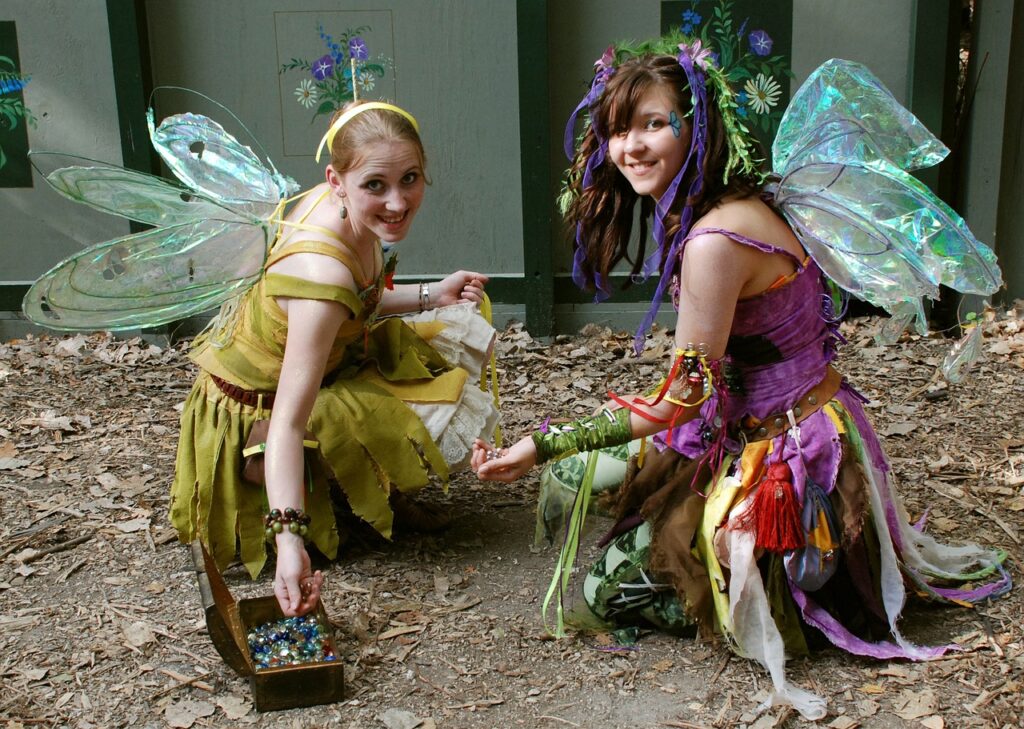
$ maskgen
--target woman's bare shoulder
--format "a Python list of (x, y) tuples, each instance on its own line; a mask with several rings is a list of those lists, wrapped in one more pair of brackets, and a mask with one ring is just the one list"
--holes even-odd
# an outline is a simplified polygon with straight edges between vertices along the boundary
[(732, 231), (746, 235), (748, 230), (761, 227), (777, 216), (766, 203), (756, 196), (728, 199), (721, 202), (711, 209), (694, 224), (693, 228), (716, 228)]

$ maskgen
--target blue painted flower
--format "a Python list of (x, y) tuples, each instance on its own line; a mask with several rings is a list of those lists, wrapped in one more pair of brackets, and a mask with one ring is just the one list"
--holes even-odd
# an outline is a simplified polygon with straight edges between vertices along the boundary
[(692, 9), (682, 11), (682, 17), (683, 23), (681, 27), (682, 32), (687, 35), (691, 34), (693, 30), (701, 24), (702, 20), (702, 16)]
[(321, 57), (314, 62), (311, 70), (313, 77), (320, 81), (332, 76), (334, 71), (335, 63), (331, 55), (328, 54)]
[(736, 95), (737, 111), (737, 115), (742, 118), (746, 118), (748, 114), (748, 110), (747, 106), (749, 99), (748, 95), (745, 91), (741, 91)]
[(11, 77), (13, 78), (0, 79), (0, 94), (14, 93), (24, 88), (30, 80), (29, 77), (21, 78)]
[(351, 58), (360, 61), (364, 61), (368, 59), (369, 55), (367, 46), (364, 40), (359, 36), (355, 36), (349, 40), (349, 53)]
[(762, 56), (767, 56), (771, 51), (773, 44), (772, 38), (762, 28), (751, 32), (749, 36), (749, 40), (751, 51), (757, 55)]

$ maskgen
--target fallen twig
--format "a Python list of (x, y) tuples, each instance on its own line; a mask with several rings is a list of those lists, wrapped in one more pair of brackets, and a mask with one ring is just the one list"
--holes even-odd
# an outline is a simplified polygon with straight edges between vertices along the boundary
[(21, 560), (24, 564), (28, 564), (37, 561), (43, 557), (52, 554), (69, 550), (86, 542), (92, 539), (96, 532), (94, 531), (87, 534), (36, 551), (31, 554), (27, 555)]

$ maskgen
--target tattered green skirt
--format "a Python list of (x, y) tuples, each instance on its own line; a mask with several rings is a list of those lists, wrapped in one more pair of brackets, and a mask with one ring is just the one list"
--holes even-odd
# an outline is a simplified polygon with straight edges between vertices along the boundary
[[(340, 377), (319, 391), (307, 427), (319, 443), (315, 452), (307, 451), (307, 488), (304, 507), (312, 518), (308, 540), (327, 557), (336, 557), (339, 541), (330, 490), (336, 488), (354, 513), (386, 537), (390, 537), (393, 517), (388, 498), (393, 488), (407, 493), (426, 486), (434, 473), (445, 483), (450, 469), (466, 459), (474, 437), (490, 437), (497, 422), (497, 410), (490, 395), (480, 389), (478, 377), (489, 350), (493, 329), (478, 315), (467, 316), (458, 306), (437, 316), (443, 320), (453, 315), (458, 319), (430, 342), (453, 366), (432, 380), (388, 381), (372, 363), (347, 377)], [(242, 479), (242, 451), (254, 422), (270, 413), (238, 402), (221, 391), (205, 371), (201, 371), (184, 406), (169, 516), (183, 543), (201, 537), (221, 569), (238, 556), (254, 578), (268, 559), (263, 519), (268, 507), (264, 487)]]

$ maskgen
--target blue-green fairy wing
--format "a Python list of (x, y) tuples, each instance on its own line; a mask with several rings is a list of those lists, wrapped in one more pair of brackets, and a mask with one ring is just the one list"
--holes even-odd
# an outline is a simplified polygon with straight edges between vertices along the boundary
[(202, 219), (217, 219), (258, 224), (262, 220), (250, 212), (213, 198), (177, 183), (149, 174), (94, 160), (59, 153), (43, 152), (30, 152), (30, 159), (33, 166), (53, 189), (63, 196), (102, 212), (120, 216), (133, 221), (155, 227), (174, 226)]
[(993, 251), (973, 235), (961, 217), (908, 172), (936, 164), (949, 152), (912, 114), (901, 106), (864, 65), (834, 59), (820, 66), (798, 90), (783, 117), (773, 148), (773, 166), (779, 178), (775, 200), (809, 253), (828, 276), (852, 294), (889, 311), (899, 322), (917, 318), (919, 330), (926, 330), (921, 297), (937, 298), (940, 283), (964, 293), (989, 295), (1001, 286), (1001, 275)]
[[(261, 275), (286, 196), (298, 188), (294, 181), (278, 173), (271, 162), (252, 151), (259, 144), (245, 145), (216, 121), (196, 113), (175, 114), (155, 126), (151, 110), (148, 116), (152, 144), (180, 182), (175, 182), (93, 161), (60, 166), (45, 174), (48, 183), (63, 195), (97, 209), (155, 227), (151, 230), (100, 243), (57, 264), (31, 287), (22, 305), (26, 316), (35, 323), (59, 330), (121, 330), (161, 325), (217, 307), (247, 290)], [(58, 156), (36, 155), (36, 160), (56, 167)]]
[(270, 226), (244, 225), (231, 221), (207, 219), (159, 228), (98, 244), (59, 263), (33, 284), (23, 302), (24, 314), (34, 322), (53, 329), (66, 331), (123, 330), (169, 323), (216, 307), (247, 289), (261, 274), (270, 240)]
[(290, 178), (278, 172), (258, 141), (241, 121), (227, 108), (203, 94), (179, 87), (160, 87), (154, 91), (154, 100), (167, 99), (173, 94), (186, 94), (185, 98), (179, 98), (178, 103), (211, 106), (225, 119), (231, 121), (236, 133), (230, 133), (218, 122), (206, 115), (187, 112), (168, 116), (155, 126), (152, 107), (147, 113), (147, 121), (153, 146), (165, 163), (185, 186), (232, 206), (250, 210), (260, 219), (271, 213), (280, 200), (298, 192), (298, 185)]

